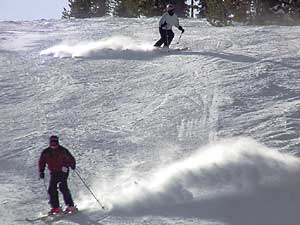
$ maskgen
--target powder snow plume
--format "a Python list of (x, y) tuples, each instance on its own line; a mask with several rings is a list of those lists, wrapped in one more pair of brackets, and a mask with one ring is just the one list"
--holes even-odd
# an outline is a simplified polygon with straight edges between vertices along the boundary
[[(190, 216), (210, 219), (217, 216), (221, 220), (230, 220), (234, 218), (233, 214), (237, 213), (246, 214), (247, 216), (264, 213), (262, 220), (268, 224), (268, 218), (272, 212), (267, 211), (271, 200), (272, 207), (276, 204), (275, 210), (281, 211), (281, 205), (285, 207), (290, 204), (295, 204), (298, 209), (300, 206), (300, 201), (286, 203), (281, 201), (290, 201), (289, 198), (282, 198), (282, 194), (286, 193), (300, 196), (299, 182), (300, 165), (299, 160), (293, 156), (270, 149), (249, 138), (238, 138), (219, 142), (200, 149), (188, 158), (182, 160), (165, 167), (158, 169), (156, 173), (151, 177), (142, 182), (136, 182), (120, 190), (107, 194), (105, 199), (111, 206), (111, 212), (119, 214), (140, 215), (173, 215)], [(228, 221), (234, 224), (235, 221)], [(244, 221), (243, 224), (249, 224)]]
[(129, 37), (123, 36), (114, 36), (109, 38), (108, 38), (97, 41), (81, 42), (76, 44), (72, 44), (64, 43), (51, 47), (40, 52), (41, 55), (52, 55), (55, 57), (63, 58), (64, 57), (103, 57), (108, 55), (106, 54), (120, 54), (120, 52), (127, 53), (129, 52), (134, 53), (139, 53), (152, 51), (154, 48), (151, 44), (137, 41)]

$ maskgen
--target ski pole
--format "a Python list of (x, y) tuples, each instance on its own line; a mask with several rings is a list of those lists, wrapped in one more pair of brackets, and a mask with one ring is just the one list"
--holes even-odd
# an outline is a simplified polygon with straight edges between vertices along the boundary
[(78, 170), (74, 170), (75, 172), (78, 176), (85, 186), (89, 191), (95, 199), (99, 205), (100, 205), (102, 209), (106, 209), (104, 207), (104, 205), (102, 205), (98, 199), (97, 199), (95, 195), (83, 179), (77, 171)]
[(180, 40), (182, 36), (183, 32), (182, 31), (178, 40), (177, 43), (178, 45), (180, 42)]

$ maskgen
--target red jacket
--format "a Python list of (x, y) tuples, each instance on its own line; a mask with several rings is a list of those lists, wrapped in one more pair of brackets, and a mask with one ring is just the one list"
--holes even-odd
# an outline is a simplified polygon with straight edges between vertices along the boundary
[(72, 155), (67, 149), (62, 146), (58, 145), (60, 146), (56, 149), (52, 149), (49, 147), (44, 150), (41, 154), (39, 161), (39, 172), (44, 172), (46, 164), (48, 165), (48, 169), (52, 172), (58, 172), (62, 171), (62, 167), (70, 167), (73, 169), (75, 169), (76, 162), (74, 157)]

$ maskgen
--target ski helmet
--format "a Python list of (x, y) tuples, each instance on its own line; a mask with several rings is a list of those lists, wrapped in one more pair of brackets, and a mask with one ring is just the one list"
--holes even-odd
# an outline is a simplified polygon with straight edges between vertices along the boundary
[(174, 5), (170, 4), (169, 3), (166, 7), (166, 11), (169, 12), (176, 10), (175, 9)]

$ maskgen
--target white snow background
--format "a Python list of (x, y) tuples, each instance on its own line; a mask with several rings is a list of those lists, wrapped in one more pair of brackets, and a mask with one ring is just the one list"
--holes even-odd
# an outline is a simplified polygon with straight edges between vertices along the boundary
[[(186, 31), (178, 45), (179, 30), (174, 30), (176, 34), (171, 48), (190, 47), (188, 51), (159, 52), (152, 47), (159, 35), (157, 28), (158, 18), (126, 19), (109, 17), (100, 19), (72, 20), (9, 21), (0, 23), (0, 187), (0, 216), (2, 225), (14, 225), (27, 224), (25, 217), (34, 218), (49, 211), (48, 198), (43, 181), (38, 179), (37, 162), (43, 148), (47, 147), (49, 136), (53, 134), (60, 136), (61, 144), (69, 149), (77, 159), (77, 170), (107, 209), (102, 211), (76, 174), (71, 171), (69, 185), (76, 204), (82, 212), (52, 224), (151, 225), (299, 225), (300, 193), (300, 165), (297, 155), (299, 151), (300, 102), (299, 59), (300, 28), (277, 26), (239, 26), (219, 28), (209, 26), (204, 20), (185, 19), (180, 22)], [(46, 173), (46, 184), (50, 177)]]

